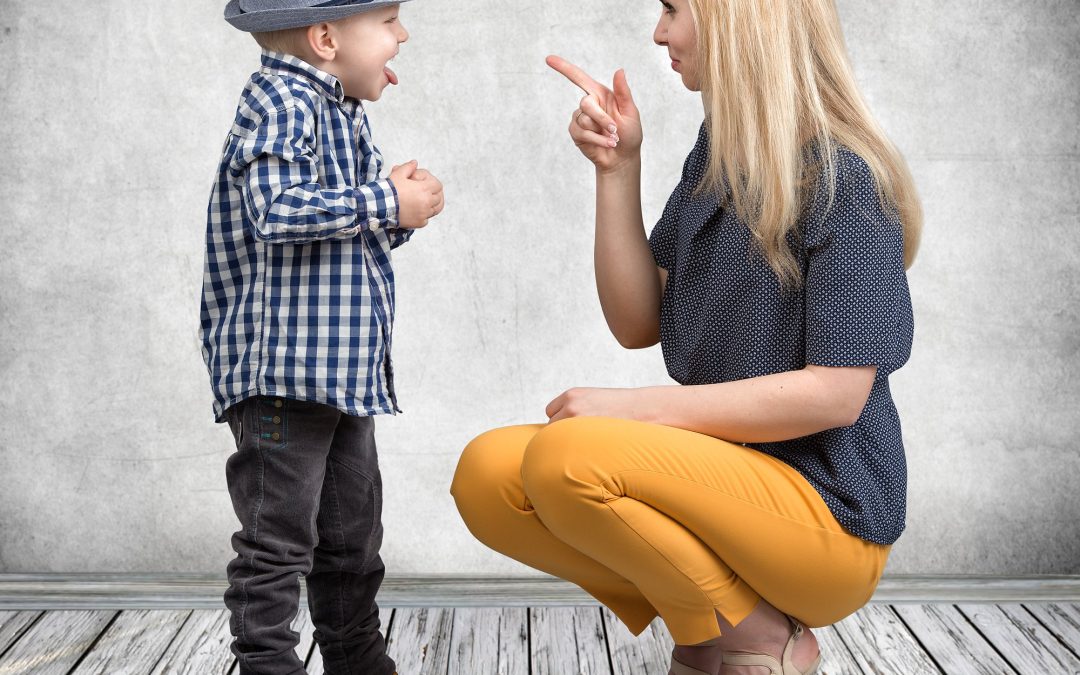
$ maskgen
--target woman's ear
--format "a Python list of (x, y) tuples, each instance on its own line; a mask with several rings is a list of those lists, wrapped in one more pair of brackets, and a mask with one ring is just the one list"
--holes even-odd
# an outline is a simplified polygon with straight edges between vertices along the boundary
[(337, 47), (337, 37), (332, 24), (324, 22), (310, 26), (307, 28), (305, 33), (308, 45), (314, 55), (323, 60), (328, 61), (332, 61), (336, 55)]

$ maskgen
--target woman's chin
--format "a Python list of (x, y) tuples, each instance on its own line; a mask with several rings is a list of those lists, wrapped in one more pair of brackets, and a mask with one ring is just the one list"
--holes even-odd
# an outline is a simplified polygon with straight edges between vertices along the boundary
[(692, 78), (688, 78), (685, 73), (680, 73), (680, 78), (683, 85), (686, 89), (692, 92), (700, 92), (700, 87), (699, 83)]

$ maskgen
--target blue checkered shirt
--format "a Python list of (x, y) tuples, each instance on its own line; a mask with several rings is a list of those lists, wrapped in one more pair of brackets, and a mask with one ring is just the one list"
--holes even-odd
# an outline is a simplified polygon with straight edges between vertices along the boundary
[(292, 56), (263, 50), (261, 67), (246, 84), (228, 137), (209, 200), (200, 337), (214, 395), (214, 420), (222, 423), (227, 407), (258, 394), (321, 402), (353, 415), (397, 414), (390, 349), (394, 312), (394, 280), (390, 251), (409, 239), (413, 231), (397, 227), (397, 193), (389, 179), (379, 179), (383, 159), (371, 139), (369, 124), (361, 102), (345, 95), (338, 79)]

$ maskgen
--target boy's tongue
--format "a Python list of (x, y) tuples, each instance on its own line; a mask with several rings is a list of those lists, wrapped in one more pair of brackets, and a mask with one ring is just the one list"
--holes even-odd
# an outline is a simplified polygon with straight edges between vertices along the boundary
[(396, 73), (387, 66), (384, 68), (384, 72), (388, 79), (391, 85), (398, 85), (398, 79)]

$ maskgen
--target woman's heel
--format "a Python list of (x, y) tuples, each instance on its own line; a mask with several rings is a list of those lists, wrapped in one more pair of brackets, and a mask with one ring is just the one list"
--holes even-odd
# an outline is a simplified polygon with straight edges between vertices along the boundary
[(804, 671), (797, 669), (790, 658), (795, 644), (803, 632), (802, 625), (790, 615), (786, 615), (792, 624), (794, 629), (785, 646), (781, 661), (770, 655), (761, 653), (730, 651), (725, 651), (723, 655), (723, 663), (731, 665), (743, 665), (762, 666), (770, 669), (770, 675), (817, 675), (821, 660), (820, 652), (813, 663)]

